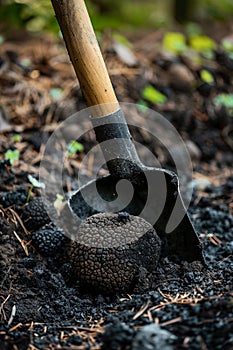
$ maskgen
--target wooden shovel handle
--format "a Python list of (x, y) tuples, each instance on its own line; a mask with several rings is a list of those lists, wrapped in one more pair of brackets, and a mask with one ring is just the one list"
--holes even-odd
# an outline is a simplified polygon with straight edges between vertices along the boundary
[[(84, 0), (51, 0), (53, 7), (65, 41), (68, 52), (78, 79), (80, 83), (81, 89), (86, 100), (88, 106), (96, 106), (92, 109), (92, 116), (95, 117), (106, 115), (116, 111), (119, 107), (118, 102), (111, 83), (98, 43), (85, 5)], [(108, 105), (97, 106), (101, 104), (106, 104)]]

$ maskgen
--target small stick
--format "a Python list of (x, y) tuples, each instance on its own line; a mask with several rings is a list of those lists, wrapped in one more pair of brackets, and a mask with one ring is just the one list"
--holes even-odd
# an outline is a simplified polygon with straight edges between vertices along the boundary
[(143, 316), (143, 314), (147, 309), (150, 303), (150, 301), (147, 301), (146, 305), (143, 307), (134, 315), (133, 320), (135, 320), (141, 316), (142, 314)]

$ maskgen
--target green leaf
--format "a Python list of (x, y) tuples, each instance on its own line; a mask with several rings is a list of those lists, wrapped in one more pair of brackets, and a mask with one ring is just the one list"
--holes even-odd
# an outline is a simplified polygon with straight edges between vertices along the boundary
[(227, 108), (231, 108), (229, 109), (233, 108), (233, 94), (229, 94), (224, 93), (217, 95), (213, 100), (214, 104), (217, 106), (225, 106)]
[(20, 64), (25, 67), (28, 68), (31, 64), (32, 63), (30, 58), (24, 58), (20, 60)]
[(174, 54), (180, 54), (187, 50), (186, 39), (186, 38), (182, 33), (174, 32), (168, 32), (164, 35), (163, 40), (163, 47), (165, 50), (170, 52)]
[(12, 137), (12, 141), (15, 142), (20, 142), (22, 140), (22, 136), (19, 134), (14, 134)]
[(142, 100), (141, 100), (137, 102), (137, 105), (142, 112), (146, 111), (148, 108), (148, 106), (146, 102)]
[(34, 187), (39, 188), (43, 188), (43, 189), (45, 188), (45, 184), (41, 182), (40, 182), (35, 178), (31, 175), (28, 175), (28, 179), (33, 186)]
[(0, 45), (3, 44), (4, 40), (5, 41), (3, 36), (1, 34), (0, 37)]
[(221, 45), (223, 48), (225, 50), (231, 53), (233, 52), (233, 37), (230, 37), (222, 39), (221, 44)]
[(186, 27), (186, 31), (188, 36), (190, 37), (200, 35), (202, 33), (202, 29), (200, 25), (194, 22), (191, 22), (187, 23), (185, 27)]
[(68, 157), (70, 157), (78, 152), (82, 152), (84, 150), (84, 146), (80, 143), (77, 141), (72, 141), (68, 143), (67, 148), (67, 153)]
[(201, 35), (194, 35), (196, 36), (192, 36), (189, 41), (190, 47), (196, 51), (202, 53), (206, 51), (211, 51), (215, 49), (216, 48), (216, 44), (214, 40), (213, 40), (207, 36)]
[(10, 149), (6, 151), (5, 155), (5, 159), (10, 161), (11, 165), (12, 164), (16, 161), (19, 160), (19, 151), (17, 150), (12, 150)]
[(159, 91), (152, 86), (151, 85), (147, 85), (143, 90), (142, 93), (142, 97), (150, 102), (157, 104), (163, 104), (167, 101), (167, 97)]
[(229, 94), (223, 93), (218, 95), (213, 99), (213, 103), (217, 106), (224, 106), (226, 109), (229, 115), (229, 116), (233, 117), (233, 94)]
[(56, 194), (56, 200), (54, 202), (54, 207), (59, 210), (60, 209), (62, 204), (63, 204), (64, 196), (60, 195), (61, 194)]
[(62, 96), (63, 92), (63, 90), (59, 88), (51, 88), (49, 92), (51, 97), (52, 97), (53, 100), (57, 100)]
[(210, 84), (213, 84), (214, 82), (214, 78), (212, 74), (207, 70), (206, 69), (202, 69), (200, 72), (200, 76), (203, 82)]
[(113, 33), (113, 39), (114, 39), (123, 45), (129, 48), (132, 48), (132, 45), (126, 37), (118, 33)]

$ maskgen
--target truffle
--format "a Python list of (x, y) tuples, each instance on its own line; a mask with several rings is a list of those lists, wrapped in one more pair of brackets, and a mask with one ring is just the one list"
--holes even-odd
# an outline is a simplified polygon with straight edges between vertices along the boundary
[(50, 216), (55, 217), (56, 217), (57, 214), (55, 209), (53, 205), (46, 199), (42, 197), (33, 200), (28, 203), (24, 206), (22, 211), (21, 213), (21, 217), (26, 228), (31, 231), (36, 230), (45, 225), (46, 224), (51, 222), (51, 220)]
[(38, 250), (42, 255), (49, 255), (49, 254), (57, 252), (65, 240), (65, 236), (62, 230), (57, 227), (52, 223), (49, 223), (44, 226), (37, 231), (33, 232), (31, 236), (32, 240), (32, 243)]
[(127, 215), (127, 220), (121, 220), (121, 214), (119, 219), (119, 214), (107, 213), (100, 213), (87, 218), (79, 227), (75, 240), (72, 242), (70, 255), (72, 276), (79, 280), (81, 287), (97, 291), (112, 293), (118, 291), (131, 292), (137, 283), (141, 269), (146, 269), (149, 273), (155, 270), (160, 256), (161, 242), (153, 227), (147, 221), (137, 216)]

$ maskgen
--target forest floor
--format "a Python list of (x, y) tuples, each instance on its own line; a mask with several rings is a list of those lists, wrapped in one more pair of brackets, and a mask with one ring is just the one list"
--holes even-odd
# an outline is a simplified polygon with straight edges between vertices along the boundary
[[(67, 261), (61, 260), (61, 253), (42, 256), (32, 243), (32, 232), (41, 229), (45, 222), (37, 218), (28, 225), (23, 214), (31, 186), (28, 174), (37, 179), (40, 165), (48, 138), (65, 119), (86, 106), (63, 44), (49, 37), (38, 38), (19, 33), (0, 45), (0, 85), (1, 93), (0, 116), (0, 253), (0, 346), (1, 350), (18, 349), (104, 349), (121, 350), (157, 349), (170, 350), (176, 349), (229, 350), (233, 348), (233, 291), (232, 287), (233, 239), (233, 129), (232, 106), (215, 102), (217, 94), (233, 94), (233, 60), (220, 46), (220, 42), (229, 28), (225, 28), (216, 34), (217, 47), (211, 57), (205, 57), (198, 53), (199, 60), (194, 61), (190, 55), (173, 55), (165, 53), (160, 46), (165, 31), (131, 35), (132, 47), (129, 52), (115, 43), (109, 35), (104, 36), (101, 45), (111, 78), (119, 101), (144, 104), (162, 114), (177, 130), (182, 137), (190, 153), (193, 167), (193, 193), (189, 211), (192, 220), (199, 234), (208, 268), (202, 268), (196, 263), (173, 263), (167, 259), (160, 261), (154, 281), (144, 292), (120, 293), (113, 295), (94, 294), (81, 291), (78, 283), (72, 284), (67, 279)], [(64, 191), (68, 193), (76, 189), (74, 179), (80, 168), (88, 176), (92, 169), (89, 162), (86, 169), (82, 162), (86, 154), (95, 144), (93, 139), (84, 135), (79, 141), (84, 148), (72, 153), (64, 169), (66, 180)], [(164, 168), (173, 169), (173, 165), (165, 150), (145, 133), (137, 133), (138, 142), (150, 148)], [(146, 97), (143, 92), (147, 86), (152, 86), (164, 95), (162, 103), (153, 101), (155, 94)], [(40, 196), (40, 189), (34, 186), (29, 201), (33, 201)]]

